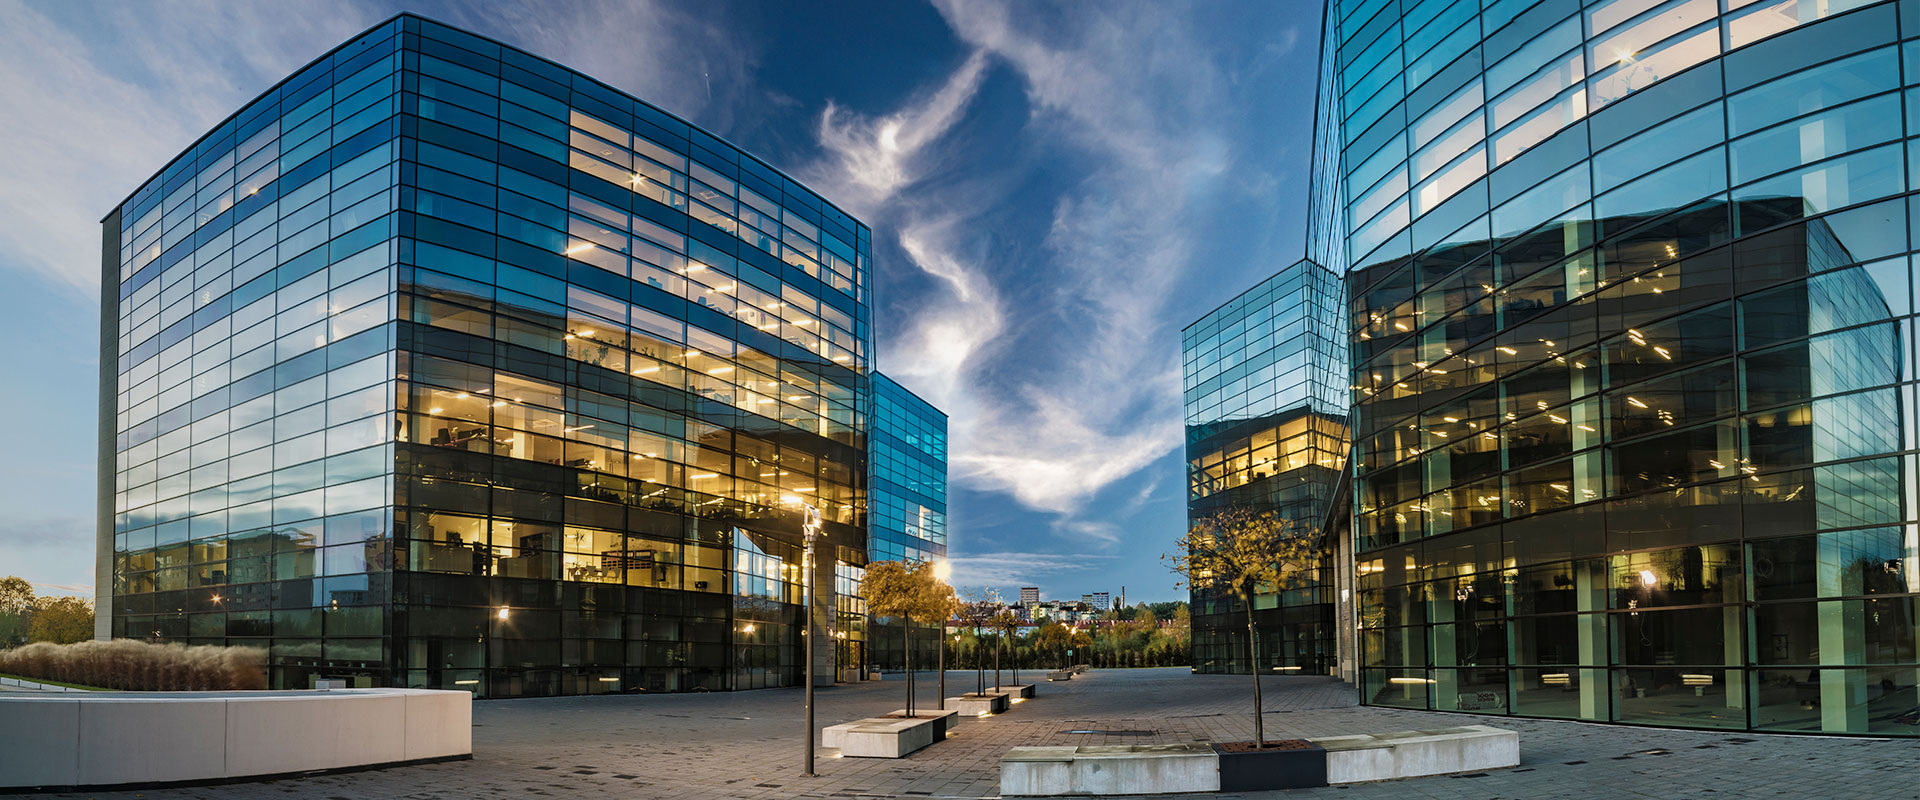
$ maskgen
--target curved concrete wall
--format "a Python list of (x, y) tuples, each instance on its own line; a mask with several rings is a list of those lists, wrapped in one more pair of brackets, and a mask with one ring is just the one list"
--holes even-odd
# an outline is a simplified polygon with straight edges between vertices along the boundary
[(48, 787), (99, 787), (206, 781), (471, 757), (471, 695), (465, 692), (400, 689), (366, 689), (307, 692), (201, 693), (84, 693), (0, 696), (0, 789)]

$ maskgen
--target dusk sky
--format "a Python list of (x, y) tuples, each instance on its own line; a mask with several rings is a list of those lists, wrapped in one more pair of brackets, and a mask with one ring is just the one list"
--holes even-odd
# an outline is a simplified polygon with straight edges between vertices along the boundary
[(1320, 2), (1285, 0), (1257, 4), (885, 2), (210, 2), (0, 2), (0, 241), (0, 368), (10, 377), (0, 407), (15, 422), (0, 453), (0, 575), (21, 574), (45, 594), (93, 591), (99, 219), (173, 156), (257, 94), (352, 35), (404, 9), (479, 32), (593, 75), (742, 146), (872, 226), (879, 368), (951, 415), (950, 549), (958, 585), (1016, 591), (1037, 584), (1047, 598), (1125, 589), (1129, 602), (1185, 598), (1160, 560), (1184, 526), (1179, 329), (1301, 255)]

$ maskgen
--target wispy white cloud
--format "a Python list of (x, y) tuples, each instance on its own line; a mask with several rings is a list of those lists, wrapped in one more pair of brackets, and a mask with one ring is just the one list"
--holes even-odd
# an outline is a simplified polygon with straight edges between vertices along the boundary
[(0, 0), (0, 108), (0, 145), (8, 153), (0, 169), (0, 267), (77, 295), (91, 296), (99, 285), (99, 219), (142, 181), (242, 103), (377, 18), (353, 2), (220, 3), (198, 0), (153, 4), (131, 3), (62, 17), (20, 0)]
[[(1115, 6), (1100, 14), (1047, 16), (1046, 9), (1005, 3), (937, 0), (936, 6), (971, 54), (936, 88), (917, 94), (892, 113), (861, 118), (831, 109), (822, 118), (821, 141), (831, 154), (814, 178), (858, 197), (882, 237), (895, 230), (903, 250), (940, 288), (899, 317), (906, 330), (883, 339), (880, 366), (950, 412), (951, 458), (955, 480), (1073, 520), (1093, 496), (1180, 446), (1179, 366), (1164, 306), (1175, 282), (1192, 277), (1198, 210), (1227, 183), (1233, 156), (1221, 130), (1223, 84), (1231, 82), (1179, 9), (1154, 5)], [(985, 172), (1004, 162), (1063, 156), (1080, 177), (1055, 196), (1036, 200), (1052, 212), (1040, 241), (1000, 241), (988, 220), (1012, 203), (1036, 203), (976, 175), (964, 180), (943, 169), (942, 153), (975, 143), (948, 140), (995, 65), (1007, 67), (1024, 88), (1030, 120), (1015, 143), (998, 143), (969, 169)], [(1093, 547), (1116, 542), (1113, 526), (1075, 520), (1056, 529)]]
[(837, 201), (869, 213), (880, 204), (893, 198), (898, 190), (925, 176), (929, 166), (922, 162), (929, 147), (939, 141), (956, 124), (978, 91), (987, 67), (986, 54), (974, 51), (937, 90), (918, 98), (897, 112), (876, 118), (854, 114), (831, 102), (821, 115), (819, 138), (834, 162), (827, 169), (814, 169), (839, 188), (833, 194)]

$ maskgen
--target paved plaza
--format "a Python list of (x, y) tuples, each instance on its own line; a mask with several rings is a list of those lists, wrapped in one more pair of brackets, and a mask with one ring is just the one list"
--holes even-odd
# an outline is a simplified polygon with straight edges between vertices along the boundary
[[(998, 757), (1017, 745), (1170, 743), (1251, 739), (1249, 679), (1244, 676), (1202, 676), (1180, 669), (1095, 670), (1066, 683), (1041, 683), (1038, 696), (1003, 715), (961, 721), (953, 738), (901, 760), (835, 758), (822, 750), (817, 779), (800, 778), (802, 701), (800, 690), (480, 701), (475, 704), (474, 760), (262, 783), (90, 795), (105, 798), (479, 798), (598, 797), (645, 798), (922, 798), (998, 796)], [(1266, 728), (1270, 738), (1404, 730), (1484, 722), (1520, 731), (1523, 765), (1511, 770), (1284, 792), (1220, 794), (1216, 797), (1281, 798), (1662, 798), (1920, 798), (1920, 741), (1702, 732), (1483, 717), (1358, 707), (1351, 687), (1322, 677), (1268, 678)], [(818, 718), (822, 726), (900, 708), (905, 688), (899, 675), (888, 680), (821, 690)], [(951, 695), (973, 688), (974, 672), (949, 673)], [(933, 673), (924, 673), (920, 697), (933, 699)]]

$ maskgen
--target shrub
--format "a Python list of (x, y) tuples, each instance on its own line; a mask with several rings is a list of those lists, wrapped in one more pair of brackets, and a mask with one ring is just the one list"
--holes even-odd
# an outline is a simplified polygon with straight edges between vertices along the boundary
[(0, 650), (0, 672), (27, 678), (39, 678), (101, 688), (146, 691), (256, 690), (265, 688), (265, 653), (262, 649), (245, 647), (191, 646), (176, 643), (158, 644), (128, 639), (88, 641), (62, 645), (36, 643), (9, 650)]

